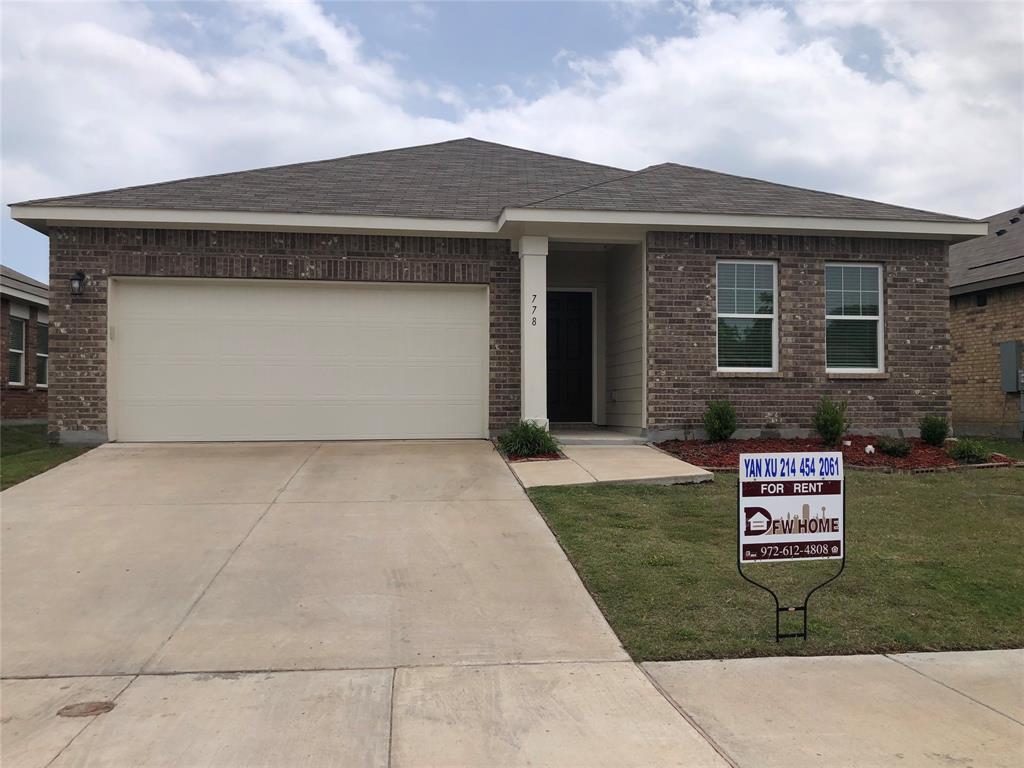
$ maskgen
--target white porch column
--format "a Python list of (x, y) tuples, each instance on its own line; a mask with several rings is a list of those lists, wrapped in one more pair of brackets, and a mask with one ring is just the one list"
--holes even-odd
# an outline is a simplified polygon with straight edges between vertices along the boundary
[(547, 291), (546, 264), (548, 249), (548, 238), (544, 236), (523, 236), (519, 243), (521, 278), (521, 400), (522, 418), (547, 428), (548, 424), (547, 411), (546, 328), (546, 295)]

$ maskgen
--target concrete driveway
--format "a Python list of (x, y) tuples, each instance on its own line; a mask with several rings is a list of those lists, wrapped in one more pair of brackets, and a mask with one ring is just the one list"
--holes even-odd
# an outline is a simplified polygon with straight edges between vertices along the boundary
[[(3, 677), (2, 764), (12, 766), (459, 765), (722, 766), (722, 758), (625, 653), (522, 489), (490, 444), (483, 441), (150, 445), (107, 445), (2, 494), (2, 626), (0, 665)], [(98, 700), (117, 703), (108, 714), (81, 719), (54, 716), (64, 705)]]

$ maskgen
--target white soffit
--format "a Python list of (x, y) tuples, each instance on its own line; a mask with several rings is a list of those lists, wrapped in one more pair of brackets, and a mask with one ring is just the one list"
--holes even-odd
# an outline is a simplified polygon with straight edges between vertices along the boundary
[(987, 234), (987, 222), (932, 222), (899, 220), (729, 214), (583, 211), (530, 208), (505, 208), (497, 221), (383, 216), (217, 211), (40, 206), (19, 205), (11, 208), (12, 218), (45, 233), (51, 226), (110, 226), (323, 232), (351, 232), (408, 235), (442, 235), (513, 238), (528, 234), (568, 237), (595, 235), (604, 229), (610, 234), (637, 236), (648, 230), (716, 231), (911, 237), (942, 239), (956, 242)]
[(41, 297), (18, 289), (11, 286), (4, 282), (0, 288), (0, 293), (13, 299), (27, 302), (34, 305), (43, 306), (48, 306), (48, 298)]
[(924, 237), (929, 238), (963, 240), (987, 234), (987, 222), (937, 222), (797, 216), (778, 216), (741, 214), (576, 211), (527, 208), (506, 208), (499, 219), (499, 229), (510, 223), (532, 226), (601, 226), (634, 227), (646, 230), (687, 230), (834, 234), (839, 235)]

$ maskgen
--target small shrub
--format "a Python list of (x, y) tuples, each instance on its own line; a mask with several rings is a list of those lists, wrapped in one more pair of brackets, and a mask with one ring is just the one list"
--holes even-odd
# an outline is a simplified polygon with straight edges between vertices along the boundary
[(909, 455), (911, 451), (911, 445), (907, 440), (900, 438), (881, 437), (875, 443), (875, 447), (881, 452), (894, 457), (905, 457)]
[(932, 415), (927, 415), (920, 421), (920, 431), (922, 440), (931, 445), (941, 447), (944, 443), (949, 434), (949, 427), (946, 419), (940, 416)]
[(826, 446), (835, 446), (849, 427), (846, 417), (847, 401), (832, 401), (827, 395), (823, 395), (818, 404), (813, 419), (813, 425)]
[(728, 440), (736, 430), (737, 422), (735, 409), (727, 399), (708, 402), (708, 408), (703, 417), (704, 424), (709, 440), (716, 441)]
[(989, 453), (981, 442), (970, 438), (959, 438), (949, 449), (949, 455), (962, 464), (975, 464), (984, 463), (988, 461), (990, 457)]
[(499, 444), (503, 452), (510, 457), (521, 457), (525, 458), (558, 451), (558, 446), (556, 441), (546, 429), (528, 421), (521, 421), (499, 438)]

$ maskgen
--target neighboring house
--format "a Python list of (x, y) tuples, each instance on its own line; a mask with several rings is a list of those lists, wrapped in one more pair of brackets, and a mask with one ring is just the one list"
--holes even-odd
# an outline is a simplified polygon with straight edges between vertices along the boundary
[(988, 235), (950, 248), (950, 300), (952, 351), (952, 409), (954, 430), (961, 434), (994, 435), (1021, 438), (1024, 424), (1019, 381), (1015, 392), (1012, 368), (1024, 365), (1021, 356), (1024, 345), (1024, 222), (1024, 206), (991, 216), (988, 222)]
[(48, 357), (48, 290), (46, 285), (8, 267), (0, 265), (0, 358), (2, 362), (0, 366), (0, 418), (5, 422), (45, 422), (47, 414)]
[[(924, 413), (949, 414), (947, 245), (986, 233), (985, 223), (665, 163), (635, 172), (465, 138), (438, 144), (16, 204), (12, 217), (49, 235), (54, 296), (50, 425), (66, 441), (485, 437), (520, 420), (597, 423), (652, 437), (699, 434), (707, 401), (726, 397), (736, 405), (741, 433), (806, 433), (821, 394), (847, 400), (855, 429), (913, 432)], [(80, 296), (69, 290), (77, 272), (85, 278)]]

